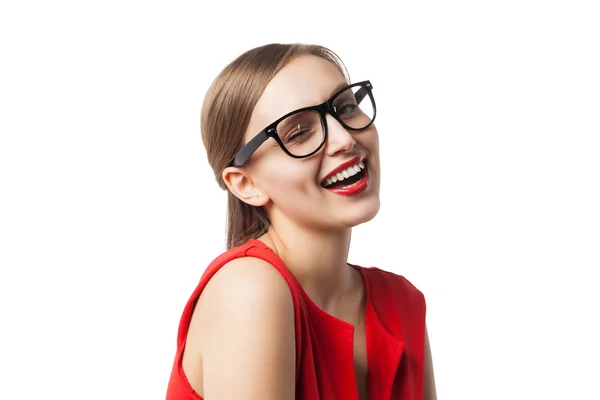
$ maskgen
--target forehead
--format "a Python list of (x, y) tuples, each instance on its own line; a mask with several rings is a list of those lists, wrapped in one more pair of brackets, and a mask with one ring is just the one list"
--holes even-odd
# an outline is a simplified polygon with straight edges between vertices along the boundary
[(320, 57), (309, 55), (303, 55), (295, 58), (277, 73), (267, 86), (254, 109), (247, 134), (251, 137), (255, 135), (266, 126), (285, 114), (296, 109), (322, 103), (330, 97), (341, 87), (347, 84), (344, 76), (333, 63)]

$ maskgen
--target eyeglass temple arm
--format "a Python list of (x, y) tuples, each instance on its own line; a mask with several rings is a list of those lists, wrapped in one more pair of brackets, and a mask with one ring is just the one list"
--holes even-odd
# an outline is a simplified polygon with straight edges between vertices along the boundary
[(250, 157), (258, 148), (262, 143), (266, 141), (269, 137), (266, 131), (262, 131), (247, 143), (236, 155), (231, 165), (239, 167), (246, 163)]
[(364, 86), (363, 86), (355, 93), (355, 97), (357, 104), (360, 104), (368, 92), (367, 91), (368, 89)]

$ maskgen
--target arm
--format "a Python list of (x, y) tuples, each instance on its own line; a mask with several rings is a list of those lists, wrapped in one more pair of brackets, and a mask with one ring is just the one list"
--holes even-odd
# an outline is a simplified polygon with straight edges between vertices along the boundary
[[(296, 360), (294, 307), (291, 292), (283, 276), (272, 266), (265, 261), (250, 257), (243, 257), (231, 261), (225, 265), (210, 279), (197, 303), (188, 335), (188, 342), (196, 343), (197, 353), (190, 352), (187, 362), (184, 354), (184, 371), (189, 374), (188, 379), (196, 391), (207, 400), (233, 399), (292, 400), (295, 396), (295, 376)], [(202, 384), (202, 394), (197, 388)], [(200, 364), (202, 373), (198, 376)]]
[(424, 361), (424, 400), (437, 400), (436, 386), (435, 383), (433, 366), (432, 357), (429, 340), (427, 328), (425, 330), (425, 338)]

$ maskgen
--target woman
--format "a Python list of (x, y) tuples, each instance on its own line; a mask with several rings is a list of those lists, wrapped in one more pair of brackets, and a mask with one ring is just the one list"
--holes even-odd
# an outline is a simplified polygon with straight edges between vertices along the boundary
[(351, 84), (342, 61), (331, 51), (320, 46), (272, 44), (247, 51), (225, 68), (213, 83), (206, 96), (202, 110), (201, 131), (208, 158), (221, 187), (228, 191), (227, 251), (216, 258), (206, 270), (185, 309), (180, 323), (177, 352), (167, 394), (167, 400), (184, 399), (310, 399), (331, 400), (436, 399), (435, 388), (425, 321), (425, 302), (422, 294), (403, 277), (374, 267), (366, 268), (347, 263), (352, 227), (371, 220), (379, 210), (380, 167), (377, 131), (373, 123), (376, 109), (370, 81)]

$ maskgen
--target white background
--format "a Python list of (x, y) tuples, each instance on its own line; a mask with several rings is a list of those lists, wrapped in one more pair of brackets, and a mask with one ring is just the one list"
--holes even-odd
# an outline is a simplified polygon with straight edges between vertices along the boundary
[(402, 273), (426, 294), (428, 317), (439, 399), (600, 399), (598, 268), (600, 264), (600, 14), (594, 1), (456, 1), (366, 2), (264, 2), (5, 1), (0, 8), (0, 399), (163, 399), (175, 350), (176, 333), (181, 310), (207, 264), (224, 249), (226, 194), (219, 189), (205, 158), (199, 131), (199, 111), (206, 89), (224, 66), (248, 48), (272, 42), (305, 42), (326, 45), (342, 56), (354, 81), (371, 79), (376, 95), (383, 171), (380, 214), (371, 222), (354, 229), (350, 261)]

